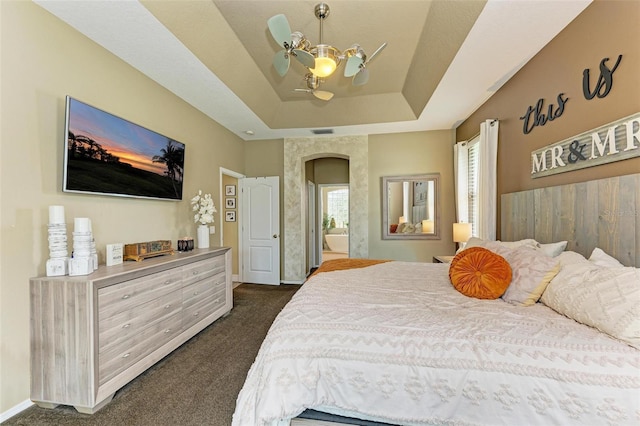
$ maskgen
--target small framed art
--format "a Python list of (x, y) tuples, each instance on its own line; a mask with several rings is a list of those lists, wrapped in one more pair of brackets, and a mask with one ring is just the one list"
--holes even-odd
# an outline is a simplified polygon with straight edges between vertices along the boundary
[(225, 188), (225, 195), (228, 196), (235, 196), (236, 194), (236, 186), (234, 185), (226, 185)]
[(225, 201), (225, 207), (228, 209), (235, 209), (236, 207), (236, 199), (234, 198), (226, 198)]
[(236, 212), (234, 211), (226, 211), (225, 214), (225, 221), (228, 222), (235, 222), (236, 220)]

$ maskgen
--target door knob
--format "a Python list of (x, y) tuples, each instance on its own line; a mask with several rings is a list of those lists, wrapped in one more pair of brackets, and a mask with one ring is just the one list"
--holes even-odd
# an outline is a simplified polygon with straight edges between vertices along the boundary
[(277, 234), (273, 234), (273, 237), (274, 239), (279, 237), (278, 236)]

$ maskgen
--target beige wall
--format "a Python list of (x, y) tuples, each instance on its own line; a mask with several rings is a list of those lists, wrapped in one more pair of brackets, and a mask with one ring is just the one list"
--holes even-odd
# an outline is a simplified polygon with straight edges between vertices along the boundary
[[(454, 132), (447, 130), (440, 131), (420, 132), (369, 136), (369, 257), (410, 261), (431, 262), (433, 256), (454, 254), (455, 246), (452, 240), (452, 224), (455, 218), (455, 212), (453, 192), (453, 154)], [(385, 176), (421, 174), (422, 173), (440, 173), (441, 196), (440, 200), (441, 216), (441, 240), (382, 240), (381, 191), (381, 178)]]
[[(238, 200), (240, 195), (238, 191), (238, 179), (234, 177), (226, 175), (222, 175), (222, 187), (224, 191), (225, 185), (234, 185), (236, 188), (236, 195), (228, 197), (224, 194), (221, 209), (219, 209), (220, 223), (222, 230), (222, 246), (231, 247), (232, 257), (232, 274), (237, 276), (239, 271), (238, 262), (238, 249), (239, 243), (238, 220)], [(225, 218), (225, 211), (236, 211), (236, 222), (227, 222)], [(236, 202), (236, 209), (226, 209), (226, 198), (233, 198)]]
[(344, 184), (349, 182), (349, 161), (345, 159), (330, 157), (325, 158), (321, 158), (310, 161), (313, 163), (313, 174), (316, 184)]
[[(185, 235), (196, 236), (189, 200), (199, 189), (212, 193), (214, 200), (219, 200), (219, 167), (240, 171), (244, 171), (244, 142), (198, 111), (31, 2), (1, 1), (0, 5), (1, 73), (0, 201), (0, 414), (29, 399), (29, 278), (44, 274), (48, 252), (46, 231), (49, 205), (65, 205), (68, 233), (75, 217), (91, 217), (101, 263), (104, 263), (105, 244), (116, 242), (128, 243), (160, 239), (174, 240)], [(66, 94), (182, 142), (186, 143), (185, 188), (184, 201), (174, 202), (61, 193), (64, 134), (64, 100)], [(214, 220), (220, 224), (219, 213)]]
[[(606, 1), (596, 0), (491, 98), (457, 129), (456, 140), (465, 140), (479, 132), (479, 124), (483, 119), (496, 118), (500, 119), (498, 162), (498, 195), (511, 192), (635, 173), (640, 169), (640, 157), (535, 179), (531, 178), (530, 152), (640, 111), (640, 27), (637, 22), (640, 15), (640, 1)], [(561, 116), (543, 126), (536, 127), (528, 134), (523, 134), (523, 117), (529, 105), (535, 105), (539, 98), (544, 98), (545, 111), (550, 102), (557, 106), (556, 97), (563, 92), (569, 99)], [(583, 69), (590, 69), (592, 89), (600, 73), (599, 65), (602, 58), (611, 58), (607, 64), (612, 67), (619, 55), (624, 55), (613, 77), (613, 86), (607, 97), (585, 100), (582, 88)]]
[(284, 219), (284, 198), (283, 194), (284, 182), (284, 142), (281, 138), (274, 140), (265, 140), (245, 142), (245, 175), (248, 177), (275, 176), (279, 176), (280, 194), (280, 249), (281, 253), (280, 260), (280, 269), (284, 272), (284, 264), (283, 243), (285, 234)]

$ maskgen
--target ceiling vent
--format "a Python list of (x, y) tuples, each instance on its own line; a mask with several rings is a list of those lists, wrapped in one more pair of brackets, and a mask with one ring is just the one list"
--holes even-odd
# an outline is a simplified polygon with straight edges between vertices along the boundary
[(318, 135), (333, 134), (335, 130), (331, 129), (313, 129), (310, 131), (314, 134)]

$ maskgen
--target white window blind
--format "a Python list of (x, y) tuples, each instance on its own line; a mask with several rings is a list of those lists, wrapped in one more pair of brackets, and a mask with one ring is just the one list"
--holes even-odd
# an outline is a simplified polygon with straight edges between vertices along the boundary
[(468, 149), (468, 219), (472, 226), (472, 235), (478, 237), (479, 210), (479, 201), (478, 197), (479, 181), (478, 177), (479, 165), (479, 138), (476, 138), (469, 142)]

